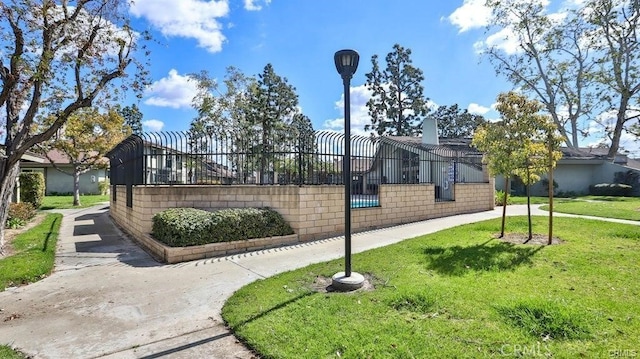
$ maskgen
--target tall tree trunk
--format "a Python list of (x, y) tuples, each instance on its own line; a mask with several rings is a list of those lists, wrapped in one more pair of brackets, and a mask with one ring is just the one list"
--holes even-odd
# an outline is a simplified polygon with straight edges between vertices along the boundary
[(553, 231), (553, 201), (554, 189), (553, 182), (554, 184), (553, 173), (553, 151), (551, 135), (550, 134), (548, 141), (548, 151), (549, 159), (548, 157), (549, 162), (548, 175), (549, 186), (548, 190), (549, 202), (549, 210), (548, 241), (548, 245), (552, 245)]
[(500, 237), (498, 238), (503, 238), (505, 233), (506, 210), (506, 209), (508, 201), (508, 197), (510, 189), (510, 177), (506, 176), (508, 177), (505, 177), (505, 185), (503, 209), (502, 217), (501, 232)]
[(613, 132), (611, 144), (609, 149), (608, 156), (613, 160), (618, 152), (620, 145), (620, 141), (624, 125), (627, 120), (626, 116), (626, 112), (628, 105), (629, 99), (625, 98), (621, 98), (620, 104), (617, 115), (616, 122)]
[(73, 206), (80, 206), (80, 176), (81, 172), (78, 168), (74, 168), (73, 177), (74, 186), (73, 187)]
[(14, 189), (19, 171), (19, 162), (9, 166), (6, 158), (0, 160), (0, 255), (4, 253), (5, 241), (5, 227), (8, 216), (9, 205)]
[(530, 186), (531, 188), (530, 179), (530, 169), (531, 168), (527, 167), (527, 178), (528, 180), (526, 185), (527, 197), (527, 204), (528, 226), (528, 239), (524, 242), (526, 243), (532, 240), (532, 228), (531, 209), (531, 205)]

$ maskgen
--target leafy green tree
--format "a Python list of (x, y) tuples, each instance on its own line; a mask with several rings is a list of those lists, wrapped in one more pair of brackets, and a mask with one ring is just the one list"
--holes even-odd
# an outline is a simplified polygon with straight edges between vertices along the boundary
[(438, 136), (444, 138), (467, 138), (472, 137), (474, 132), (477, 127), (486, 122), (483, 116), (469, 113), (466, 109), (460, 109), (457, 104), (449, 106), (439, 106), (437, 110), (428, 116), (436, 119), (438, 124)]
[(316, 160), (316, 147), (315, 132), (311, 120), (305, 114), (298, 113), (293, 116), (291, 125), (290, 138), (290, 142), (294, 144), (294, 152), (298, 153), (298, 158), (296, 159), (298, 166), (294, 171), (298, 176), (300, 185), (313, 173), (314, 163)]
[[(242, 182), (246, 182), (246, 176), (253, 170), (245, 157), (252, 145), (252, 141), (256, 136), (247, 116), (249, 111), (249, 99), (252, 90), (256, 85), (256, 78), (244, 75), (238, 68), (228, 67), (222, 84), (220, 84), (205, 71), (190, 76), (197, 82), (198, 92), (193, 101), (193, 106), (197, 112), (197, 117), (191, 122), (189, 131), (192, 151), (204, 153), (215, 150), (214, 146), (228, 154), (228, 160)], [(192, 170), (197, 170), (203, 166), (201, 163), (191, 161)], [(219, 138), (216, 144), (214, 138)]]
[(553, 16), (547, 12), (544, 3), (537, 1), (503, 0), (487, 0), (485, 4), (493, 10), (487, 30), (510, 30), (509, 42), (515, 41), (519, 47), (511, 49), (500, 46), (500, 42), (491, 44), (483, 50), (484, 55), (491, 61), (497, 73), (502, 75), (515, 86), (540, 101), (555, 123), (567, 146), (578, 148), (582, 135), (586, 135), (591, 112), (597, 105), (593, 72), (597, 68), (591, 44), (586, 40), (590, 27), (578, 10), (569, 10), (563, 20)]
[[(4, 144), (0, 158), (0, 252), (4, 245), (4, 231), (11, 195), (14, 189), (22, 155), (33, 147), (50, 139), (78, 109), (93, 106), (101, 107), (120, 97), (122, 88), (128, 88), (141, 93), (147, 84), (145, 64), (138, 61), (137, 50), (144, 50), (141, 43), (148, 35), (135, 32), (129, 21), (126, 0), (90, 0), (73, 2), (46, 0), (7, 0), (0, 3), (0, 80), (2, 84), (0, 92), (0, 107), (5, 108), (0, 119), (4, 134)], [(42, 119), (51, 119), (48, 126), (40, 126)], [(127, 69), (135, 68), (134, 74), (127, 74)]]
[(380, 135), (413, 136), (422, 134), (422, 123), (428, 111), (427, 100), (423, 95), (424, 89), (421, 83), (424, 79), (422, 70), (413, 66), (411, 58), (411, 50), (395, 44), (392, 51), (386, 55), (386, 68), (382, 70), (378, 62), (378, 54), (371, 57), (372, 69), (366, 76), (366, 87), (373, 93), (367, 104), (369, 114), (372, 122), (364, 127), (366, 131), (373, 131)]
[[(107, 152), (131, 134), (130, 126), (125, 125), (123, 117), (115, 110), (111, 110), (103, 114), (94, 108), (84, 108), (78, 110), (71, 115), (58, 135), (54, 136), (51, 140), (41, 146), (44, 153), (57, 170), (73, 178), (73, 206), (80, 206), (80, 176), (94, 169), (107, 167), (108, 163), (104, 158)], [(66, 170), (48, 156), (49, 150), (57, 150), (66, 156), (72, 166), (71, 171)]]
[(290, 125), (294, 115), (298, 112), (298, 97), (293, 86), (289, 85), (286, 79), (276, 74), (271, 64), (267, 64), (262, 73), (258, 77), (256, 84), (251, 89), (248, 105), (247, 119), (252, 128), (257, 130), (258, 141), (252, 148), (252, 156), (259, 165), (260, 176), (259, 180), (261, 184), (267, 183), (266, 173), (272, 171), (274, 164), (273, 152), (285, 144)]
[(116, 108), (117, 113), (124, 119), (124, 125), (129, 127), (131, 129), (131, 133), (136, 134), (141, 134), (143, 131), (142, 123), (143, 115), (135, 103), (130, 106), (126, 106), (123, 108), (118, 105)]
[(502, 175), (505, 179), (505, 195), (500, 236), (503, 237), (505, 232), (506, 210), (510, 188), (510, 180), (513, 175), (519, 175), (528, 183), (532, 183), (545, 168), (542, 164), (544, 163), (547, 136), (555, 130), (555, 124), (549, 122), (547, 117), (539, 113), (543, 105), (536, 101), (531, 101), (524, 96), (514, 92), (509, 92), (498, 95), (496, 108), (501, 115), (501, 121), (494, 123), (487, 123), (479, 127), (474, 136), (472, 144), (485, 154), (489, 171), (494, 175)]
[[(286, 79), (276, 74), (271, 64), (267, 64), (262, 73), (256, 77), (247, 76), (234, 67), (229, 67), (222, 86), (205, 72), (192, 76), (198, 83), (198, 93), (194, 99), (193, 105), (198, 114), (190, 126), (191, 147), (195, 152), (224, 151), (236, 172), (244, 183), (253, 172), (259, 172), (259, 183), (268, 183), (267, 174), (285, 168), (276, 161), (274, 152), (291, 151), (296, 146), (308, 148), (315, 139), (310, 119), (299, 112), (297, 95), (294, 87), (288, 84)], [(298, 173), (299, 169), (295, 171), (286, 170), (290, 173)], [(286, 168), (293, 167), (286, 163)]]

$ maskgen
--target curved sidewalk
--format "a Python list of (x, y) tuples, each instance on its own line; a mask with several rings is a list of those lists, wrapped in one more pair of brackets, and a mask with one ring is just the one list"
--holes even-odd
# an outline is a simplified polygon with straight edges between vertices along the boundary
[[(102, 205), (86, 209), (61, 211), (64, 215), (58, 245), (55, 271), (50, 277), (28, 286), (13, 288), (0, 292), (0, 343), (14, 346), (36, 358), (253, 358), (252, 353), (239, 343), (225, 327), (219, 313), (223, 304), (234, 291), (253, 281), (310, 264), (342, 257), (344, 253), (343, 236), (298, 245), (172, 265), (163, 265), (156, 262), (117, 229), (108, 217), (108, 207)], [(501, 206), (492, 211), (441, 218), (355, 234), (351, 237), (353, 253), (391, 244), (413, 237), (463, 224), (501, 217)], [(526, 215), (526, 206), (509, 206), (507, 215)], [(549, 215), (535, 206), (532, 215)], [(633, 221), (610, 220), (614, 222), (640, 224)]]

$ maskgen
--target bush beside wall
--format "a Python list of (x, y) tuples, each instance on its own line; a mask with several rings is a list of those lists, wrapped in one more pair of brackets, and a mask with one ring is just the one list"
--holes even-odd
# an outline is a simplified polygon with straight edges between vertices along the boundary
[(632, 190), (633, 190), (632, 186), (624, 184), (620, 184), (616, 183), (612, 184), (604, 183), (593, 185), (589, 188), (591, 195), (604, 196), (631, 196)]
[(36, 214), (36, 211), (31, 203), (25, 202), (18, 203), (10, 203), (9, 206), (8, 217), (6, 223), (6, 228), (19, 228), (27, 224), (30, 220), (34, 218)]
[(293, 234), (293, 231), (278, 212), (267, 208), (232, 208), (211, 212), (190, 208), (174, 208), (157, 213), (153, 218), (153, 237), (169, 246), (178, 247), (244, 240), (256, 238), (280, 236)]
[(19, 177), (20, 185), (20, 193), (21, 201), (31, 203), (36, 210), (41, 207), (45, 194), (45, 182), (43, 173), (39, 172), (22, 172)]

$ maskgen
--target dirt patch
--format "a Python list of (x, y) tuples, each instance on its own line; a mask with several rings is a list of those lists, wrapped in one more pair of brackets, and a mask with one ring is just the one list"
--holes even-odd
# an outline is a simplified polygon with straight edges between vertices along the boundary
[[(332, 283), (332, 278), (328, 277), (321, 276), (317, 276), (314, 281), (311, 285), (311, 290), (322, 293), (328, 293), (335, 292), (331, 285)], [(368, 291), (372, 291), (376, 288), (373, 283), (375, 278), (368, 274), (364, 274), (365, 281), (364, 282), (363, 287), (352, 292)]]
[[(515, 244), (540, 245), (548, 245), (548, 234), (533, 234), (531, 240), (528, 240), (528, 234), (522, 233), (505, 233), (504, 237), (500, 238), (498, 233), (493, 237), (504, 242)], [(552, 237), (552, 245), (562, 244), (563, 242), (560, 238), (556, 237)]]
[(16, 253), (12, 245), (13, 240), (20, 234), (36, 226), (41, 223), (44, 219), (48, 213), (38, 213), (31, 221), (24, 226), (20, 228), (14, 229), (5, 229), (5, 242), (4, 253), (0, 254), (0, 258), (8, 257)]

